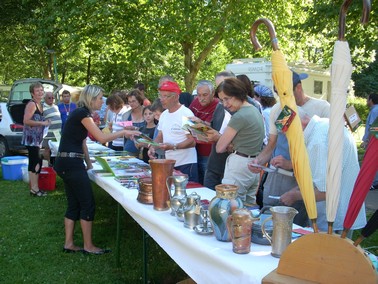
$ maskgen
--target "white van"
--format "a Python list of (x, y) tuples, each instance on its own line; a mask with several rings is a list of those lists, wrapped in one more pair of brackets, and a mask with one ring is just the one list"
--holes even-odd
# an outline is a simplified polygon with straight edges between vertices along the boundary
[[(318, 65), (312, 64), (288, 63), (289, 68), (298, 73), (305, 73), (309, 75), (309, 77), (301, 82), (304, 90), (307, 95), (317, 98), (327, 100), (329, 101), (331, 93), (331, 82), (329, 70), (325, 69)], [(252, 59), (236, 59), (230, 64), (226, 64), (226, 70), (232, 71), (235, 75), (244, 74), (248, 76), (250, 80), (256, 84), (266, 85), (273, 90), (272, 69), (272, 65), (270, 61), (264, 58), (254, 58)]]

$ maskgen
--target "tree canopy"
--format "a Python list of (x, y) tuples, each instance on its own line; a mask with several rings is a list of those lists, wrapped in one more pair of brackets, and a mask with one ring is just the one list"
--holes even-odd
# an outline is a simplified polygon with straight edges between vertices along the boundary
[[(166, 74), (172, 75), (186, 91), (192, 91), (199, 79), (213, 79), (215, 74), (224, 69), (226, 64), (236, 58), (269, 57), (271, 52), (268, 33), (261, 27), (258, 34), (259, 41), (265, 46), (261, 51), (255, 52), (250, 42), (249, 35), (251, 24), (260, 17), (269, 18), (275, 25), (280, 46), (288, 61), (300, 61), (321, 64), (326, 67), (330, 64), (332, 57), (333, 45), (337, 38), (339, 11), (342, 1), (325, 0), (321, 1), (291, 0), (286, 1), (240, 0), (202, 0), (198, 1), (186, 0), (133, 0), (129, 1), (113, 0), (106, 1), (88, 0), (3, 0), (0, 5), (1, 13), (0, 22), (2, 29), (0, 36), (0, 59), (3, 64), (0, 73), (0, 81), (5, 84), (11, 84), (13, 80), (25, 77), (39, 77), (55, 79), (63, 83), (82, 86), (89, 83), (98, 84), (109, 90), (131, 88), (138, 81), (144, 82), (151, 93), (156, 92), (156, 87), (159, 77)], [(356, 1), (350, 8), (347, 15), (346, 37), (350, 46), (355, 67), (354, 78), (361, 79), (372, 88), (376, 88), (374, 78), (365, 78), (363, 75), (376, 60), (375, 53), (377, 46), (377, 21), (372, 10), (370, 23), (366, 26), (362, 26), (358, 23), (362, 9), (361, 1)], [(355, 93), (363, 95), (359, 91), (360, 85), (356, 83)], [(57, 79), (54, 70), (54, 60), (57, 64)]]

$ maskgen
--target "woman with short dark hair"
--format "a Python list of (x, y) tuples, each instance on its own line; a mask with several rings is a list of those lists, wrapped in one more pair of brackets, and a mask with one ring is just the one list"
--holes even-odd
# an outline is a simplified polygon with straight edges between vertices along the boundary
[(256, 195), (259, 179), (259, 174), (255, 174), (249, 171), (247, 164), (261, 152), (264, 136), (264, 125), (262, 116), (256, 108), (247, 101), (247, 91), (243, 83), (239, 80), (235, 78), (227, 78), (217, 88), (218, 97), (225, 108), (234, 113), (231, 118), (223, 134), (213, 133), (212, 136), (217, 140), (216, 149), (217, 153), (222, 153), (232, 149), (232, 152), (227, 159), (222, 183), (234, 184), (238, 186), (238, 194), (245, 206), (252, 206), (256, 205)]

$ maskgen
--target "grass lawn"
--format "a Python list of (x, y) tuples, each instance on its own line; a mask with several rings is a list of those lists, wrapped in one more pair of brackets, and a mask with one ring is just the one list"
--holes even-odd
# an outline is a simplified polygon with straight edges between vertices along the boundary
[[(22, 181), (4, 181), (0, 175), (0, 283), (142, 283), (143, 266), (142, 261), (143, 250), (142, 245), (142, 229), (123, 209), (121, 231), (121, 268), (116, 268), (115, 260), (117, 203), (102, 189), (94, 185), (94, 191), (97, 205), (93, 236), (95, 244), (100, 247), (113, 249), (113, 253), (100, 256), (77, 254), (67, 254), (62, 252), (64, 241), (64, 229), (63, 218), (66, 207), (65, 196), (61, 179), (57, 177), (57, 190), (53, 191), (45, 198), (30, 197), (28, 190), (28, 185)], [(148, 242), (148, 277), (149, 283), (175, 283), (188, 277), (174, 261), (149, 237)], [(78, 245), (83, 245), (79, 223), (74, 233)]]

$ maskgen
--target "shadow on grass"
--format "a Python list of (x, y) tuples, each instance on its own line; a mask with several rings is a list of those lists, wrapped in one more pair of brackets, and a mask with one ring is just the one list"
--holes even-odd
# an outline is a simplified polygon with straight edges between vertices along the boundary
[[(103, 190), (93, 183), (93, 187), (96, 201), (96, 215), (93, 230), (93, 237), (95, 244), (101, 247), (112, 249), (113, 253), (99, 256), (85, 255), (80, 253), (68, 254), (62, 252), (64, 241), (64, 227), (63, 220), (66, 207), (66, 203), (62, 180), (57, 176), (57, 189), (50, 192), (46, 198), (30, 197), (28, 190), (28, 185), (21, 181), (0, 181), (0, 283), (7, 283), (142, 283), (143, 268), (142, 259), (143, 254), (142, 243), (142, 229), (122, 208), (121, 241), (121, 264), (119, 269), (115, 265), (117, 203)], [(154, 242), (152, 238), (148, 238), (148, 283), (175, 283), (188, 277), (183, 270)], [(75, 229), (75, 238), (77, 245), (82, 245), (82, 238), (79, 222)]]

